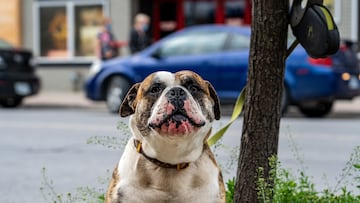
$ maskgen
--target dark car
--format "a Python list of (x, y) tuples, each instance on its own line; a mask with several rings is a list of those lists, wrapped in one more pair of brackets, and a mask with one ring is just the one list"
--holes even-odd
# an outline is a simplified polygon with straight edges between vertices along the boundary
[[(234, 101), (246, 83), (247, 77), (250, 37), (250, 28), (220, 25), (205, 25), (186, 28), (166, 37), (138, 54), (124, 58), (119, 58), (102, 63), (98, 69), (90, 71), (90, 76), (84, 85), (88, 99), (99, 101), (106, 100), (109, 111), (116, 112), (129, 87), (135, 83), (141, 81), (149, 74), (155, 71), (164, 70), (174, 72), (184, 69), (188, 69), (198, 73), (213, 84), (222, 102)], [(328, 114), (331, 110), (333, 103), (336, 99), (351, 99), (360, 94), (360, 72), (354, 51), (347, 45), (343, 44), (339, 52), (325, 59), (315, 59), (308, 56), (303, 47), (298, 46), (288, 58), (286, 64), (282, 105), (282, 112), (285, 112), (288, 105), (296, 105), (305, 116), (319, 117)]]
[(357, 43), (349, 41), (343, 40), (339, 50), (334, 56), (334, 71), (338, 80), (337, 88), (334, 96), (338, 99), (352, 99), (354, 96), (359, 95), (359, 90), (360, 84), (359, 82), (360, 78), (358, 62), (357, 55)]
[(22, 102), (23, 98), (38, 93), (40, 88), (40, 80), (35, 74), (33, 62), (33, 54), (29, 51), (13, 47), (13, 46), (4, 40), (0, 40), (0, 105), (3, 107), (8, 107), (10, 108), (19, 106)]

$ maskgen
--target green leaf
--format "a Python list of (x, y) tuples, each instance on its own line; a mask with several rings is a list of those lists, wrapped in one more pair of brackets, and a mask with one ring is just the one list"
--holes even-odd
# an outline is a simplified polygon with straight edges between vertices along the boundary
[(356, 169), (360, 169), (360, 164), (355, 164), (353, 165)]

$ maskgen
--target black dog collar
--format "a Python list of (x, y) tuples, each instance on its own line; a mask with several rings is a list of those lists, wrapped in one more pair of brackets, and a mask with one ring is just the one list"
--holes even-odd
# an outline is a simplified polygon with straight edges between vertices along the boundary
[(142, 147), (142, 143), (138, 140), (134, 139), (134, 145), (136, 149), (137, 152), (143, 155), (146, 159), (159, 166), (163, 168), (174, 168), (178, 170), (182, 170), (187, 168), (189, 165), (189, 163), (185, 163), (173, 164), (165, 163), (154, 158), (152, 158), (148, 156), (143, 152)]

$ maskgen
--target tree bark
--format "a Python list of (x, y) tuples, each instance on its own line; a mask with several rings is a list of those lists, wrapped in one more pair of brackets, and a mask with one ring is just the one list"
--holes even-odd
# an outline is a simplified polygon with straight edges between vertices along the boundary
[(251, 29), (252, 29), (250, 51), (248, 77), (245, 105), (243, 126), (235, 189), (234, 202), (241, 203), (247, 202), (252, 203), (258, 202), (256, 184), (257, 179), (256, 172), (259, 167), (263, 167), (265, 176), (268, 179), (269, 165), (268, 158), (273, 155), (277, 155), (279, 130), (281, 114), (280, 109), (281, 98), (283, 89), (284, 68), (286, 57), (289, 2), (289, 0), (253, 0), (253, 15)]

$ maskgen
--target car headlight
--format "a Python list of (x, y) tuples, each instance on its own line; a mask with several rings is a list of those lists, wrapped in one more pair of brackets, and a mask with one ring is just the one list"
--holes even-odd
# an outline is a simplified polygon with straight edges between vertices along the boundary
[(99, 60), (95, 60), (97, 61), (94, 61), (91, 65), (89, 70), (88, 77), (91, 77), (98, 73), (101, 69), (102, 68), (101, 63), (101, 61)]
[(2, 56), (0, 56), (0, 69), (5, 69), (6, 67), (6, 63)]
[(342, 74), (342, 80), (346, 81), (350, 80), (351, 76), (349, 73), (346, 72)]

